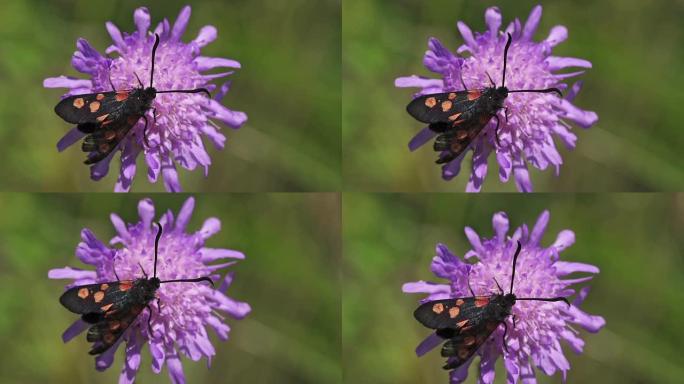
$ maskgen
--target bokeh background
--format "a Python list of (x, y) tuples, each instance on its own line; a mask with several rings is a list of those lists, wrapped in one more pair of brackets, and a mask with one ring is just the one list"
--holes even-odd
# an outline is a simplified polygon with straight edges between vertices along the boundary
[[(419, 359), (415, 354), (415, 347), (431, 332), (416, 321), (412, 314), (423, 295), (401, 293), (402, 283), (419, 280), (440, 281), (429, 271), (436, 243), (443, 242), (455, 255), (462, 255), (471, 247), (462, 229), (469, 225), (482, 236), (492, 237), (492, 215), (499, 211), (507, 212), (512, 229), (524, 223), (532, 226), (541, 212), (547, 208), (552, 216), (541, 244), (549, 246), (561, 229), (572, 229), (576, 234), (576, 243), (561, 254), (561, 260), (584, 262), (597, 265), (601, 271), (590, 284), (591, 292), (582, 306), (587, 312), (603, 316), (608, 324), (597, 335), (581, 331), (581, 336), (586, 342), (584, 354), (577, 355), (564, 345), (564, 351), (571, 364), (567, 383), (681, 383), (684, 371), (681, 361), (684, 315), (681, 299), (684, 288), (684, 238), (684, 194), (541, 195), (527, 196), (501, 194), (472, 196), (436, 194), (414, 195), (375, 195), (350, 193), (344, 195), (343, 208), (343, 361), (345, 383), (362, 384), (447, 383), (447, 373), (441, 369), (443, 361), (437, 348)], [(537, 374), (539, 383), (562, 383), (559, 374), (552, 378)], [(503, 365), (500, 359), (497, 363), (496, 383), (505, 383)], [(475, 383), (478, 358), (471, 367), (468, 383)]]
[[(680, 150), (684, 144), (682, 125), (684, 97), (680, 87), (684, 82), (684, 35), (680, 24), (684, 14), (684, 2), (675, 0), (652, 2), (631, 0), (579, 1), (490, 1), (442, 0), (424, 1), (402, 0), (345, 0), (342, 5), (343, 21), (343, 106), (342, 110), (343, 150), (343, 173), (346, 191), (464, 191), (467, 180), (471, 154), (466, 155), (461, 175), (449, 182), (442, 181), (431, 144), (409, 153), (407, 143), (424, 125), (409, 116), (404, 109), (415, 89), (393, 87), (395, 77), (413, 75), (435, 77), (421, 65), (429, 37), (436, 37), (453, 52), (463, 43), (456, 27), (457, 21), (462, 20), (475, 31), (485, 31), (484, 12), (487, 7), (497, 5), (502, 10), (504, 27), (516, 17), (525, 20), (534, 5), (543, 4), (543, 17), (534, 39), (544, 39), (553, 25), (563, 24), (569, 29), (569, 38), (554, 49), (554, 55), (585, 58), (593, 63), (593, 68), (583, 75), (584, 88), (575, 101), (578, 106), (598, 112), (599, 122), (589, 130), (573, 129), (578, 136), (577, 148), (570, 152), (562, 144), (557, 145), (565, 163), (558, 178), (550, 168), (545, 171), (531, 170), (531, 178), (536, 191), (680, 191), (684, 185), (684, 168)], [(494, 157), (490, 155), (489, 172), (482, 191), (515, 191), (514, 182), (501, 184), (496, 171)]]
[[(257, 195), (207, 195), (195, 197), (195, 210), (187, 230), (197, 231), (207, 217), (218, 217), (222, 223), (222, 230), (208, 240), (207, 246), (240, 250), (246, 254), (246, 259), (229, 268), (237, 273), (227, 295), (252, 305), (252, 312), (243, 320), (225, 319), (231, 328), (230, 339), (223, 343), (208, 330), (217, 353), (209, 370), (204, 359), (195, 363), (186, 358), (182, 359), (188, 383), (335, 383), (341, 381), (340, 354), (340, 288), (339, 284), (340, 230), (339, 196), (334, 194), (261, 194)], [(46, 275), (51, 268), (69, 266), (85, 268), (74, 255), (82, 227), (89, 227), (101, 241), (107, 241), (116, 234), (109, 220), (109, 213), (116, 212), (127, 222), (138, 222), (137, 203), (143, 197), (152, 197), (158, 215), (168, 209), (176, 213), (188, 196), (154, 195), (130, 195), (123, 197), (100, 194), (88, 195), (0, 194), (0, 343), (0, 382), (4, 384), (45, 383), (116, 383), (123, 361), (123, 348), (118, 349), (113, 366), (104, 373), (97, 372), (84, 333), (64, 345), (60, 334), (78, 317), (59, 305), (58, 299), (68, 280), (49, 280)], [(144, 347), (137, 383), (170, 383), (166, 369), (159, 375), (152, 374), (148, 347)]]
[[(72, 126), (55, 115), (53, 109), (64, 91), (60, 89), (43, 89), (43, 78), (61, 75), (83, 77), (69, 65), (78, 37), (85, 37), (100, 53), (112, 43), (104, 23), (111, 20), (123, 31), (134, 31), (133, 10), (144, 5), (150, 9), (153, 27), (164, 18), (174, 21), (181, 8), (188, 3), (192, 6), (192, 15), (182, 41), (192, 40), (203, 25), (217, 26), (219, 38), (202, 50), (203, 55), (237, 59), (243, 66), (232, 77), (234, 84), (222, 104), (248, 114), (249, 121), (239, 130), (223, 127), (228, 139), (223, 151), (216, 150), (210, 142), (204, 142), (213, 161), (207, 179), (201, 171), (178, 170), (184, 191), (333, 191), (340, 188), (340, 0), (254, 0), (208, 1), (156, 0), (144, 1), (116, 0), (96, 3), (86, 0), (14, 0), (3, 2), (0, 17), (0, 139), (3, 148), (0, 164), (0, 190), (19, 191), (111, 191), (117, 176), (118, 155), (113, 159), (109, 176), (98, 182), (92, 182), (79, 145), (74, 145), (61, 154), (56, 151), (56, 143)], [(132, 191), (163, 191), (163, 183), (149, 184), (140, 157), (137, 176)]]

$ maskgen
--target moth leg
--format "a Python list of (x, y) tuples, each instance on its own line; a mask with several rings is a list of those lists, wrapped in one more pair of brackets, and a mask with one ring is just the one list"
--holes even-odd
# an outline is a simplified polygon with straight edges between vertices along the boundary
[(116, 279), (117, 277), (117, 282), (121, 280), (120, 279), (117, 273), (116, 272), (115, 267), (113, 267), (113, 271), (115, 275)]
[(137, 73), (134, 72), (134, 74), (138, 81), (141, 88), (144, 88), (144, 86), (137, 74)]
[(161, 313), (160, 300), (157, 296), (156, 300), (158, 308), (158, 312)]
[(512, 315), (513, 327), (515, 330), (516, 326), (516, 318), (518, 318), (514, 315)]
[(507, 107), (503, 107), (503, 108), (505, 111), (505, 118), (507, 125), (508, 123), (508, 109)]
[(462, 72), (462, 71), (459, 73), (461, 82), (463, 87), (465, 91), (468, 91), (468, 89), (463, 79)]
[(146, 305), (146, 307), (148, 310), (148, 327), (149, 337), (151, 338), (153, 335), (153, 331), (151, 326), (152, 310), (148, 303), (148, 305)]
[(507, 324), (505, 321), (503, 322), (504, 328), (503, 340), (502, 343), (505, 351), (508, 355), (509, 352), (507, 348), (506, 341), (507, 328)]
[(501, 294), (505, 293), (504, 292), (503, 290), (496, 279), (495, 277), (494, 280)]
[(117, 92), (117, 91), (111, 79), (111, 72), (109, 72), (108, 75), (108, 79), (113, 91), (116, 92)]
[(488, 77), (488, 78), (490, 81), (493, 87), (496, 87), (496, 85), (492, 79), (488, 72), (486, 72), (486, 74)]
[(142, 271), (145, 278), (146, 278), (147, 280), (148, 276), (145, 271), (141, 264), (140, 263), (139, 261), (138, 264), (140, 267)]
[(469, 277), (469, 272), (471, 271), (468, 271), (467, 282), (468, 287), (472, 295), (472, 296), (476, 296), (470, 284)]
[(496, 137), (497, 146), (501, 147), (501, 145), (499, 137), (499, 129), (500, 121), (497, 115), (493, 115), (494, 118), (496, 118), (495, 139)]
[(142, 115), (142, 119), (143, 118), (145, 122), (145, 126), (143, 132), (143, 139), (147, 148), (150, 148), (150, 144), (149, 144), (146, 133), (147, 132), (148, 124), (148, 120), (146, 116), (144, 115)]

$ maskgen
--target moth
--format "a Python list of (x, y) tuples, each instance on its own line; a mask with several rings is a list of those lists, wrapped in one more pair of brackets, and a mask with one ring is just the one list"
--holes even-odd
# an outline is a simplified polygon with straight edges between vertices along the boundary
[(491, 78), (492, 87), (468, 90), (461, 77), (461, 80), (464, 90), (423, 95), (416, 98), (407, 105), (407, 112), (418, 121), (429, 124), (428, 128), (438, 134), (433, 145), (433, 149), (441, 154), (436, 163), (440, 164), (449, 162), (461, 155), (480, 134), (485, 126), (495, 117), (496, 125), (495, 131), (497, 143), (499, 143), (498, 134), (499, 125), (498, 110), (505, 109), (504, 102), (509, 93), (523, 92), (542, 93), (556, 92), (562, 98), (562, 92), (557, 88), (552, 88), (536, 90), (509, 90), (505, 85), (507, 53), (512, 41), (511, 33), (508, 33), (508, 38), (504, 51), (504, 59), (502, 81), (502, 85), (497, 88)]
[[(513, 266), (509, 293), (505, 294), (497, 282), (496, 283), (500, 293), (487, 296), (477, 296), (471, 291), (472, 297), (454, 298), (431, 301), (422, 304), (414, 312), (414, 317), (423, 325), (431, 329), (435, 329), (438, 336), (446, 340), (441, 349), (441, 356), (453, 359), (443, 366), (444, 369), (453, 369), (459, 367), (470, 358), (500, 325), (504, 325), (503, 345), (506, 349), (505, 337), (507, 332), (506, 318), (511, 315), (511, 310), (517, 301), (525, 300), (555, 302), (562, 301), (570, 305), (566, 297), (544, 298), (518, 298), (513, 292), (513, 284), (517, 259), (521, 249), (521, 245), (519, 241), (513, 260)], [(515, 327), (515, 316), (512, 321)]]
[(94, 343), (89, 353), (95, 355), (103, 353), (116, 343), (126, 330), (137, 318), (144, 308), (148, 308), (148, 328), (151, 336), (151, 310), (149, 303), (156, 298), (156, 292), (162, 283), (183, 282), (197, 282), (206, 281), (213, 285), (213, 281), (208, 277), (201, 277), (188, 279), (160, 280), (156, 275), (158, 246), (162, 233), (162, 226), (158, 223), (154, 223), (159, 227), (155, 240), (154, 271), (153, 275), (150, 279), (141, 266), (144, 277), (133, 280), (119, 280), (117, 275), (117, 281), (77, 286), (71, 288), (64, 292), (59, 300), (62, 305), (70, 311), (81, 315), (81, 319), (91, 325), (87, 333), (87, 341)]
[(159, 35), (155, 33), (155, 41), (152, 51), (150, 82), (149, 87), (145, 88), (136, 73), (140, 87), (127, 90), (116, 90), (110, 78), (111, 91), (69, 96), (61, 100), (55, 107), (55, 113), (68, 123), (77, 124), (77, 129), (87, 135), (82, 143), (82, 150), (89, 154), (84, 164), (94, 164), (104, 159), (114, 150), (141, 118), (146, 122), (142, 136), (146, 139), (148, 120), (145, 115), (147, 111), (153, 109), (152, 104), (158, 93), (205, 93), (208, 97), (212, 96), (206, 88), (200, 88), (189, 90), (168, 90), (160, 91), (153, 88), (153, 83), (156, 51), (160, 41)]

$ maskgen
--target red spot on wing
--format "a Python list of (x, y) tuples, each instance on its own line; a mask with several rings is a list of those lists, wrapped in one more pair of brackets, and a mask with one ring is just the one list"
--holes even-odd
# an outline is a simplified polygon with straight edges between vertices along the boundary
[(123, 280), (125, 281), (121, 281), (119, 285), (119, 290), (121, 291), (125, 291), (129, 290), (132, 286), (133, 285), (131, 280)]
[(489, 298), (487, 297), (476, 297), (475, 300), (475, 306), (478, 307), (482, 307), (486, 306), (489, 302)]
[(468, 93), (467, 98), (470, 102), (471, 101), (478, 99), (481, 95), (481, 91), (479, 90), (469, 90)]
[(115, 99), (120, 102), (125, 100), (128, 98), (129, 94), (129, 92), (125, 91), (120, 91), (116, 93)]

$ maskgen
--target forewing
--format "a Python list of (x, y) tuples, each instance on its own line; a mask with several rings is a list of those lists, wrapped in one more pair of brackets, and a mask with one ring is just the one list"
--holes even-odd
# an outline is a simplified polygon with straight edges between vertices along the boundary
[(416, 98), (409, 103), (407, 107), (407, 112), (416, 119), (425, 123), (448, 123), (452, 124), (460, 119), (463, 113), (470, 109), (474, 105), (481, 94), (482, 90), (471, 90), (467, 91), (450, 92), (424, 95)]
[(125, 103), (128, 98), (129, 91), (120, 91), (118, 92), (104, 92), (78, 95), (70, 96), (60, 101), (55, 107), (55, 111), (61, 118), (70, 123), (79, 124), (96, 123), (100, 123), (107, 117), (102, 117), (118, 110), (123, 109)]
[[(420, 323), (429, 328), (439, 330), (444, 329), (461, 330), (467, 327), (475, 327), (482, 321), (485, 307), (489, 302), (489, 297), (485, 296), (477, 296), (473, 297), (445, 299), (426, 302), (419, 306), (414, 312), (414, 316)], [(453, 337), (448, 335), (439, 335), (445, 338)]]
[(101, 354), (111, 347), (123, 334), (128, 327), (133, 323), (145, 306), (140, 303), (135, 303), (131, 301), (126, 301), (119, 311), (110, 316), (106, 315), (104, 319), (89, 328), (87, 335), (87, 341), (94, 343), (88, 354), (94, 355)]
[(60, 303), (66, 308), (72, 312), (83, 315), (83, 319), (87, 322), (92, 323), (96, 323), (107, 314), (113, 314), (121, 311), (126, 302), (126, 296), (129, 292), (127, 291), (133, 287), (133, 280), (122, 280), (122, 281), (102, 283), (78, 286), (71, 288), (63, 293), (60, 299)]
[(127, 115), (119, 111), (108, 114), (100, 123), (86, 123), (78, 125), (78, 129), (89, 134), (85, 138), (82, 144), (82, 150), (89, 153), (89, 157), (85, 160), (85, 164), (92, 164), (101, 161), (109, 155), (126, 136), (142, 115)]

